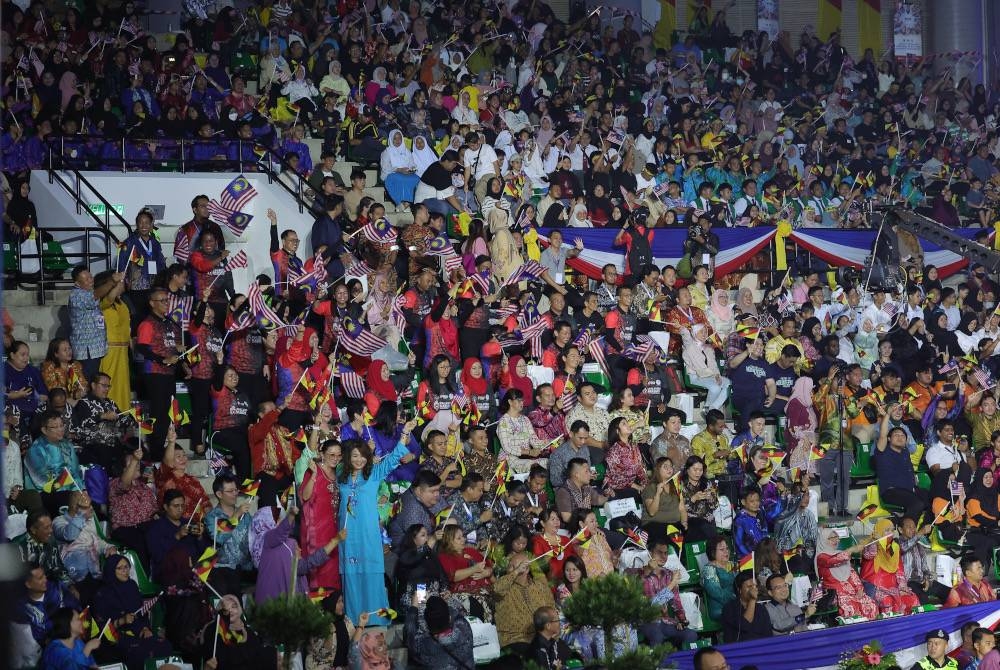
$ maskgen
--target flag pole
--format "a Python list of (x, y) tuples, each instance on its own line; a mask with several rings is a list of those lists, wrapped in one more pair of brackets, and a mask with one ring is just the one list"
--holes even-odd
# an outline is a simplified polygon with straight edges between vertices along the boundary
[(216, 629), (215, 635), (213, 643), (213, 652), (212, 657), (216, 659), (217, 646), (220, 632), (221, 614), (217, 614)]

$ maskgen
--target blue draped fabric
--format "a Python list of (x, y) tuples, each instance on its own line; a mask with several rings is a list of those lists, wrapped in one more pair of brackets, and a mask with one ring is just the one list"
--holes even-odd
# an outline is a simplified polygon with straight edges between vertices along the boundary
[[(748, 642), (721, 645), (717, 648), (722, 652), (730, 668), (753, 665), (770, 670), (797, 670), (837, 665), (843, 652), (857, 650), (874, 640), (879, 640), (884, 652), (893, 652), (922, 645), (926, 632), (940, 628), (950, 633), (959, 630), (966, 621), (978, 621), (1000, 611), (1000, 600), (987, 603), (939, 610), (878, 621), (843, 626)], [(669, 660), (682, 670), (693, 670), (694, 649), (669, 655)]]
[[(810, 236), (851, 247), (866, 249), (871, 249), (878, 229), (854, 230), (814, 228), (801, 228), (801, 232)], [(563, 235), (565, 243), (570, 244), (578, 237), (582, 239), (586, 248), (601, 251), (623, 253), (624, 247), (614, 248), (612, 243), (620, 230), (614, 229), (561, 228), (560, 231)], [(683, 253), (682, 244), (687, 235), (687, 228), (656, 228), (652, 247), (653, 257), (678, 257)], [(719, 236), (721, 249), (733, 248), (760, 237), (769, 227), (758, 227), (754, 228), (713, 228), (712, 232)], [(955, 234), (971, 239), (978, 233), (984, 232), (981, 228), (952, 229)], [(935, 251), (941, 248), (921, 238), (921, 247), (926, 251)], [(538, 231), (547, 238), (550, 228), (543, 228)]]

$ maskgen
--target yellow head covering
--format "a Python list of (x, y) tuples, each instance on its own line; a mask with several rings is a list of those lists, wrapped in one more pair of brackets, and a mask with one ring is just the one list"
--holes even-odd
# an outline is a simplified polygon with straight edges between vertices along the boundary
[[(874, 565), (877, 570), (895, 574), (899, 567), (900, 555), (899, 545), (890, 537), (887, 541), (876, 542), (876, 552), (874, 560)], [(875, 524), (874, 533), (875, 538), (882, 538), (891, 534), (894, 526), (893, 522), (889, 519), (881, 519)]]

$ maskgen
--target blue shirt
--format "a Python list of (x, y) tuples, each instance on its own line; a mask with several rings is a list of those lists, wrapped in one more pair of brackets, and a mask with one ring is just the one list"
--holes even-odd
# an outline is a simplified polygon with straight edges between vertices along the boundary
[(916, 485), (909, 451), (905, 449), (897, 453), (890, 445), (884, 451), (880, 451), (875, 447), (872, 456), (880, 493), (890, 489), (900, 489), (912, 491)]
[(76, 360), (83, 360), (101, 358), (107, 354), (108, 349), (104, 318), (99, 302), (91, 291), (86, 290), (77, 286), (72, 289), (69, 298), (69, 307), (71, 328), (70, 341)]
[(755, 359), (748, 357), (735, 368), (729, 370), (727, 374), (732, 384), (733, 398), (745, 398), (758, 397), (762, 402), (764, 397), (765, 381), (771, 374), (770, 366), (763, 358)]

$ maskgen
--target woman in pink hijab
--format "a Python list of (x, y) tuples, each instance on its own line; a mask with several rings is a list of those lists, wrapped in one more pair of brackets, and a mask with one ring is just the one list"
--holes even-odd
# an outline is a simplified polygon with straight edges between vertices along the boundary
[(785, 438), (790, 454), (789, 464), (791, 468), (799, 467), (807, 472), (811, 462), (810, 455), (812, 447), (816, 440), (816, 430), (818, 426), (818, 419), (813, 406), (812, 394), (814, 383), (811, 377), (803, 376), (796, 380), (786, 407), (786, 414), (787, 422), (784, 433)]

